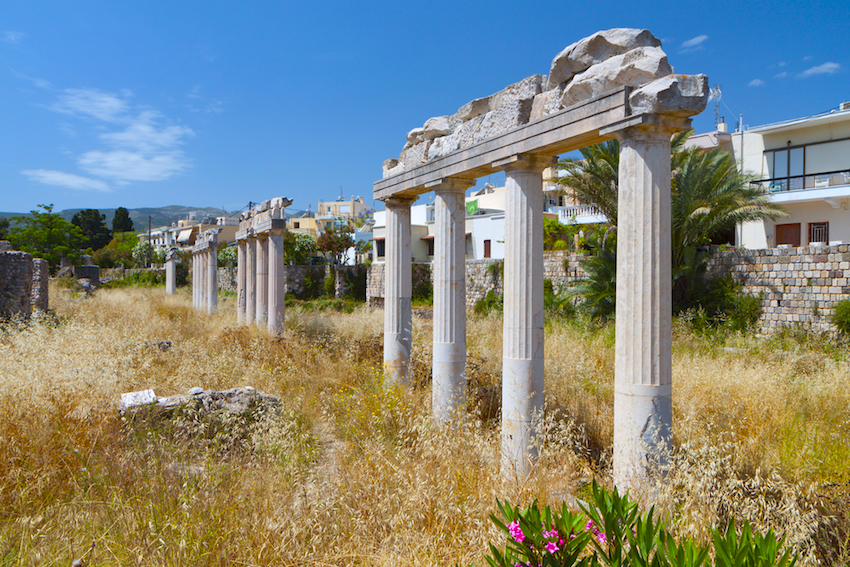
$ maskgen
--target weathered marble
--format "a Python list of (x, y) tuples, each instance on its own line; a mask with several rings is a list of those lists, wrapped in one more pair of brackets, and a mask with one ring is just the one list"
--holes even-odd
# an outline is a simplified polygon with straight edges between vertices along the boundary
[(414, 200), (408, 199), (395, 198), (386, 200), (386, 262), (387, 274), (385, 288), (384, 368), (389, 380), (404, 384), (408, 383), (412, 340), (411, 273), (411, 249), (410, 206)]

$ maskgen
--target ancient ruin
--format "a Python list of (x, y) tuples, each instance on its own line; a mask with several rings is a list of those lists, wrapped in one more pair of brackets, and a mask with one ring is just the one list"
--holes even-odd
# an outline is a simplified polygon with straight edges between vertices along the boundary
[(178, 258), (178, 250), (175, 248), (170, 248), (166, 254), (165, 263), (165, 284), (166, 294), (171, 295), (176, 294), (176, 266)]
[(217, 257), (218, 235), (221, 229), (210, 229), (198, 235), (193, 248), (193, 306), (198, 309), (204, 310), (209, 313), (213, 313), (218, 307)]
[(264, 202), (248, 210), (241, 216), (239, 230), (236, 235), (237, 243), (237, 315), (239, 324), (248, 325), (254, 323), (267, 326), (269, 333), (276, 334), (283, 330), (285, 317), (286, 270), (284, 258), (284, 234), (286, 226), (285, 208), (293, 203), (290, 198), (278, 197)]
[(418, 195), (435, 190), (435, 222), (441, 223), (435, 238), (433, 413), (441, 421), (465, 403), (465, 311), (463, 231), (463, 214), (456, 211), (464, 191), (478, 177), (504, 170), (506, 177), (502, 434), (502, 468), (505, 475), (526, 476), (536, 454), (533, 438), (534, 424), (543, 412), (543, 335), (542, 172), (561, 154), (616, 137), (621, 141), (617, 287), (615, 397), (615, 483), (622, 489), (639, 488), (648, 468), (669, 447), (671, 434), (670, 136), (690, 126), (689, 118), (703, 110), (709, 97), (707, 76), (674, 75), (658, 40), (647, 30), (615, 29), (599, 32), (568, 47), (553, 59), (548, 76), (534, 75), (495, 94), (464, 104), (455, 114), (437, 117), (410, 131), (399, 158), (383, 162), (384, 179), (374, 183), (374, 197), (384, 201), (387, 208), (384, 364), (391, 380), (407, 381), (411, 346), (411, 305), (410, 206)]
[(34, 313), (47, 312), (49, 303), (48, 292), (49, 266), (46, 260), (34, 258), (28, 253), (14, 250), (8, 241), (0, 241), (0, 316), (18, 316), (29, 317)]

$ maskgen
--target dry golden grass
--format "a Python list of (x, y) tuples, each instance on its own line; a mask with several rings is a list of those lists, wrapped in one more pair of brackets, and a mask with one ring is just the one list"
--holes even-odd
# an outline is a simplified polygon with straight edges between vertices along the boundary
[[(350, 314), (319, 314), (296, 308), (287, 310), (287, 331), (279, 338), (237, 326), (229, 300), (212, 317), (192, 310), (188, 293), (167, 297), (160, 288), (101, 290), (89, 298), (51, 288), (56, 318), (28, 324), (4, 323), (0, 336), (0, 565), (65, 565), (80, 557), (89, 565), (439, 565), (480, 563), (488, 541), (500, 539), (488, 520), (496, 498), (517, 502), (571, 500), (591, 476), (608, 482), (613, 398), (613, 336), (610, 329), (592, 330), (556, 321), (546, 329), (547, 412), (540, 465), (524, 484), (503, 480), (498, 473), (498, 406), (502, 321), (497, 315), (469, 320), (469, 375), (472, 403), (464, 422), (452, 427), (436, 426), (429, 418), (430, 320), (414, 320), (413, 386), (404, 390), (383, 387), (381, 369), (383, 312), (361, 308)], [(807, 558), (840, 557), (850, 519), (827, 517), (848, 502), (850, 377), (844, 349), (830, 351), (739, 337), (733, 350), (705, 346), (704, 341), (678, 328), (674, 361), (676, 436), (675, 466), (658, 497), (680, 532), (705, 537), (707, 522), (746, 516), (761, 527), (774, 526), (807, 553)], [(218, 430), (188, 416), (171, 424), (143, 414), (121, 418), (115, 406), (120, 393), (152, 387), (160, 396), (180, 393), (195, 385), (218, 390), (247, 384), (281, 398), (282, 412), (254, 423), (234, 418), (228, 430)], [(150, 342), (172, 340), (172, 348), (162, 351)]]

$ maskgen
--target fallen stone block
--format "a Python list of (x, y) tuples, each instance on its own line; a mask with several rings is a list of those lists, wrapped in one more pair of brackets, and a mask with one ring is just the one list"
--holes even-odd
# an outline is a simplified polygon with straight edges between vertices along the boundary
[(630, 95), (629, 102), (632, 114), (652, 114), (661, 113), (679, 115), (685, 117), (694, 115), (705, 109), (708, 101), (709, 90), (708, 79), (706, 75), (670, 75), (652, 82), (637, 89)]

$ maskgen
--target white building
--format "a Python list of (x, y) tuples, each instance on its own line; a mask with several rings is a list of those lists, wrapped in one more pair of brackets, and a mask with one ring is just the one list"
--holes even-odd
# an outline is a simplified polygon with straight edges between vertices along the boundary
[(721, 131), (692, 137), (691, 144), (703, 147), (720, 147), (732, 151), (744, 170), (756, 175), (758, 184), (770, 191), (771, 199), (787, 208), (789, 216), (776, 219), (746, 223), (738, 228), (735, 243), (751, 249), (790, 246), (804, 246), (820, 243), (837, 244), (850, 242), (850, 137), (850, 103), (843, 103), (841, 107), (828, 113), (761, 126), (729, 134)]

